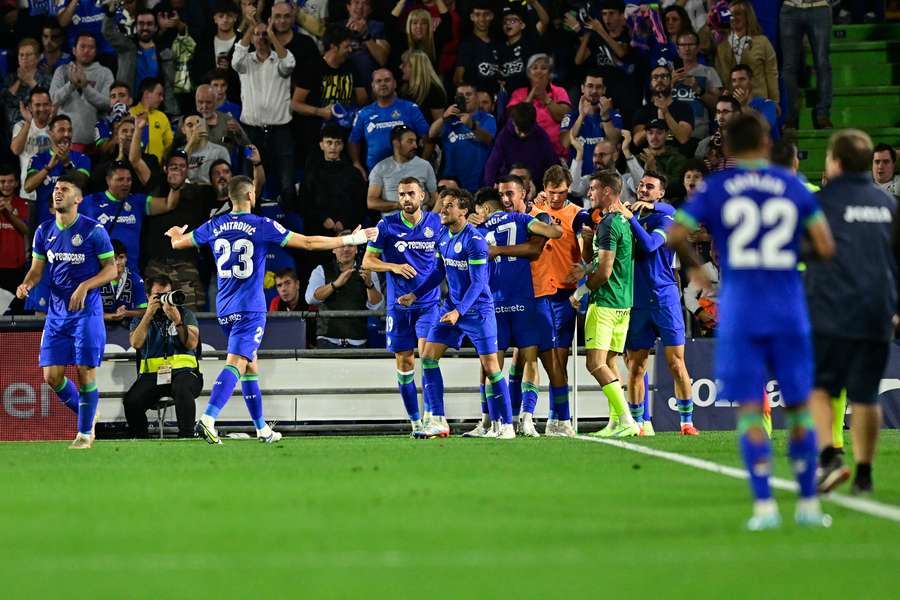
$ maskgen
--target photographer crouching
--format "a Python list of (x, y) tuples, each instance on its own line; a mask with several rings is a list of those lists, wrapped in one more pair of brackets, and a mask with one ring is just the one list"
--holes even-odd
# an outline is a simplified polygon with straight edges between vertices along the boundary
[(166, 275), (157, 275), (146, 279), (149, 289), (147, 309), (140, 320), (133, 319), (129, 342), (139, 353), (139, 377), (124, 396), (124, 410), (128, 426), (134, 438), (148, 437), (148, 423), (146, 411), (154, 407), (163, 396), (174, 398), (178, 427), (178, 437), (192, 437), (195, 420), (195, 400), (202, 391), (203, 380), (199, 368), (196, 352), (199, 340), (198, 321), (192, 312), (182, 306), (186, 297), (182, 291), (172, 291), (172, 281)]

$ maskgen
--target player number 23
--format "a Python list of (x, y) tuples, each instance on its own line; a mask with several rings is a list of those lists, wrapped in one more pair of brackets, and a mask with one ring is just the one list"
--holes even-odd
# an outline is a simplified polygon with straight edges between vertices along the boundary
[[(775, 197), (771, 198), (759, 205), (748, 197), (737, 196), (730, 199), (723, 206), (722, 219), (725, 226), (734, 228), (728, 240), (729, 263), (732, 268), (750, 268), (789, 269), (795, 267), (797, 258), (794, 251), (786, 248), (793, 238), (798, 219), (796, 204), (785, 198)], [(758, 249), (750, 246), (759, 237)], [(762, 227), (768, 230), (759, 235)]]
[[(241, 239), (236, 240), (232, 243), (225, 239), (220, 238), (215, 241), (214, 248), (214, 252), (218, 257), (216, 263), (219, 276), (224, 279), (233, 277), (239, 279), (245, 279), (250, 277), (253, 272), (253, 264), (252, 260), (254, 249), (251, 240)], [(225, 266), (231, 257), (233, 252), (237, 262), (230, 267)]]

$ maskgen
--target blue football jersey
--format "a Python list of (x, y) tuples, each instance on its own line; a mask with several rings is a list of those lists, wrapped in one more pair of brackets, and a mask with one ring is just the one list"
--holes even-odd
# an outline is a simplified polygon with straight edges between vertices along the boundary
[[(447, 310), (451, 310), (460, 305), (463, 297), (472, 285), (472, 279), (469, 271), (470, 265), (486, 265), (488, 258), (488, 244), (475, 227), (467, 223), (465, 227), (457, 234), (450, 233), (449, 229), (443, 228), (438, 241), (438, 254), (444, 265), (448, 287)], [(490, 287), (485, 285), (469, 309), (485, 313), (494, 313)]]
[[(58, 162), (52, 169), (35, 191), (36, 196), (35, 217), (35, 223), (41, 223), (54, 217), (50, 212), (50, 199), (57, 180), (68, 170), (62, 163)], [(49, 165), (52, 159), (52, 149), (37, 153), (32, 157), (27, 170), (27, 177)], [(69, 160), (77, 171), (87, 176), (91, 175), (91, 162), (88, 157), (72, 149), (68, 154)]]
[(84, 310), (70, 313), (68, 306), (71, 295), (78, 285), (100, 272), (100, 260), (114, 257), (111, 242), (103, 226), (89, 217), (78, 215), (73, 223), (62, 229), (55, 220), (42, 222), (37, 228), (34, 239), (33, 253), (35, 257), (46, 261), (45, 272), (48, 271), (49, 301), (48, 318), (67, 319), (102, 315), (103, 311), (100, 290), (96, 288), (89, 291), (86, 296)]
[(428, 131), (429, 127), (419, 107), (414, 103), (399, 98), (386, 107), (381, 107), (375, 102), (364, 107), (358, 112), (349, 137), (349, 142), (358, 143), (365, 140), (366, 144), (366, 166), (369, 171), (381, 160), (391, 155), (392, 149), (390, 138), (390, 132), (395, 126), (406, 125), (416, 132), (418, 136), (423, 137)]
[[(422, 211), (422, 217), (417, 224), (413, 225), (406, 220), (402, 212), (384, 217), (377, 225), (378, 232), (377, 239), (368, 243), (367, 251), (380, 254), (383, 261), (398, 264), (408, 264), (416, 270), (417, 276), (409, 280), (392, 273), (387, 273), (387, 306), (399, 310), (406, 309), (397, 303), (397, 298), (413, 291), (424, 281), (435, 267), (435, 258), (437, 241), (442, 229), (439, 214)], [(432, 304), (439, 299), (439, 288), (435, 288), (416, 300), (411, 308)]]
[(801, 234), (811, 221), (823, 217), (815, 199), (800, 179), (783, 169), (768, 166), (756, 169), (740, 167), (725, 170), (708, 176), (691, 198), (677, 213), (676, 219), (691, 228), (703, 223), (710, 231), (719, 254), (722, 271), (719, 299), (720, 334), (769, 335), (783, 333), (805, 333), (809, 331), (808, 313), (800, 274), (798, 268)]
[[(497, 256), (490, 262), (490, 287), (495, 306), (510, 306), (534, 301), (534, 292), (530, 260), (521, 257)], [(480, 227), (488, 241), (498, 246), (511, 246), (525, 243), (529, 237), (529, 232), (532, 222), (536, 221), (535, 217), (524, 213), (498, 211), (492, 214)]]
[(278, 223), (268, 218), (244, 212), (232, 212), (214, 217), (196, 229), (191, 235), (194, 245), (210, 244), (216, 262), (218, 287), (216, 302), (218, 315), (222, 317), (240, 312), (266, 312), (264, 288), (265, 263), (268, 244), (286, 245), (292, 233)]
[[(596, 145), (606, 138), (603, 122), (599, 113), (592, 113), (586, 116), (579, 131), (578, 139), (584, 144), (583, 154), (582, 175), (590, 175), (594, 170), (592, 158)], [(563, 117), (559, 127), (561, 132), (571, 130), (579, 115), (579, 109), (576, 105), (571, 112)], [(611, 109), (608, 116), (614, 126), (620, 130), (624, 128), (624, 121), (620, 112), (616, 109)], [(576, 152), (572, 147), (569, 152), (570, 160), (574, 159)]]
[(678, 305), (680, 301), (680, 291), (674, 270), (675, 254), (671, 247), (665, 244), (669, 230), (674, 223), (673, 209), (667, 205), (658, 204), (667, 209), (665, 212), (655, 211), (635, 216), (641, 229), (647, 233), (652, 243), (661, 244), (653, 250), (648, 251), (635, 234), (635, 265), (633, 303), (633, 307), (648, 307), (652, 305)]
[(136, 273), (139, 271), (142, 227), (145, 217), (149, 215), (152, 197), (147, 195), (137, 194), (131, 194), (121, 202), (108, 192), (87, 195), (81, 204), (80, 211), (98, 222), (105, 227), (111, 239), (119, 240), (126, 248), (129, 270)]

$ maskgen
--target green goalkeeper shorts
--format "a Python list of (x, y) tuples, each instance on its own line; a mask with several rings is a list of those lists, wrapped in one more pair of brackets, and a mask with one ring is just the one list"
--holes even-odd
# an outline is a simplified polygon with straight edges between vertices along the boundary
[(617, 309), (599, 306), (592, 304), (588, 308), (585, 324), (585, 346), (587, 350), (604, 350), (619, 353), (623, 352), (628, 331), (631, 309)]

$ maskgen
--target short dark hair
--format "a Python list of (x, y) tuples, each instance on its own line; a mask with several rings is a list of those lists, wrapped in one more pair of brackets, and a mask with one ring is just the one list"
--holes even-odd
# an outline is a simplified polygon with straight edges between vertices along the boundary
[(517, 185), (525, 191), (525, 183), (523, 179), (517, 175), (509, 174), (504, 176), (499, 177), (496, 181), (497, 184), (510, 183)]
[(726, 154), (730, 156), (758, 149), (763, 146), (769, 134), (768, 124), (755, 112), (743, 113), (729, 122), (725, 129), (725, 136)]
[(130, 96), (131, 92), (131, 87), (128, 83), (121, 80), (115, 80), (110, 86), (110, 90), (118, 88), (125, 88)]
[(330, 122), (324, 125), (320, 133), (320, 140), (327, 138), (338, 139), (345, 142), (346, 140), (346, 130), (338, 125)]
[(120, 240), (116, 239), (112, 239), (111, 241), (113, 249), (114, 256), (127, 255), (127, 249), (125, 245)]
[(753, 72), (752, 68), (748, 65), (743, 63), (739, 63), (730, 69), (730, 74), (740, 71), (745, 71), (750, 79), (753, 77)]
[(606, 78), (602, 71), (597, 68), (592, 68), (586, 72), (584, 76), (583, 81), (590, 77), (591, 78), (598, 78), (603, 79), (605, 85), (606, 81)]
[(873, 160), (873, 146), (870, 136), (861, 130), (853, 129), (844, 129), (833, 134), (829, 140), (828, 151), (832, 158), (840, 163), (843, 171), (849, 173), (855, 173), (866, 172), (871, 168)]
[(157, 274), (145, 278), (145, 287), (148, 292), (151, 290), (154, 285), (158, 285), (162, 287), (167, 287), (174, 288), (174, 284), (172, 280), (168, 275), (162, 273)]
[(469, 8), (469, 14), (475, 10), (488, 10), (496, 14), (496, 7), (488, 0), (474, 0), (471, 4)]
[(681, 175), (682, 179), (687, 172), (692, 171), (699, 171), (704, 176), (708, 175), (709, 170), (704, 161), (696, 158), (691, 158), (686, 161), (681, 171)]
[(221, 158), (216, 160), (211, 163), (208, 169), (208, 175), (211, 181), (212, 177), (212, 173), (215, 168), (223, 164), (227, 165), (231, 171), (231, 165), (229, 161)]
[(331, 23), (326, 28), (321, 38), (323, 47), (327, 51), (332, 46), (339, 47), (343, 42), (351, 39), (351, 33), (347, 27), (340, 23)]
[(155, 89), (157, 85), (164, 87), (163, 81), (157, 77), (149, 77), (142, 80), (139, 85), (139, 97), (143, 97), (144, 94), (151, 92)]
[(415, 131), (405, 124), (401, 124), (396, 126), (391, 129), (390, 136), (390, 141), (392, 142), (401, 140), (403, 135), (409, 132), (415, 134), (418, 140), (418, 135)]
[(730, 94), (722, 94), (717, 98), (716, 103), (726, 102), (730, 104), (734, 112), (738, 113), (742, 113), (742, 108), (740, 104), (736, 98)]
[(600, 185), (611, 188), (616, 196), (621, 193), (623, 185), (621, 175), (613, 169), (608, 169), (606, 170), (597, 171), (591, 174), (590, 179), (592, 181), (597, 181)]
[(422, 182), (416, 177), (409, 176), (401, 179), (398, 183), (398, 189), (400, 184), (415, 184), (419, 187), (420, 191), (424, 192), (425, 188)]
[(63, 121), (67, 121), (71, 124), (72, 123), (71, 119), (68, 115), (64, 114), (58, 114), (50, 120), (48, 125), (48, 129), (52, 130), (57, 122)]
[(464, 208), (467, 212), (467, 214), (471, 214), (474, 209), (474, 200), (472, 194), (468, 190), (462, 189), (445, 188), (440, 195), (440, 201), (447, 197), (451, 197), (456, 199), (460, 208)]
[(532, 103), (523, 102), (513, 106), (509, 111), (509, 116), (518, 130), (523, 133), (530, 132), (536, 124), (536, 110)]
[(892, 162), (896, 163), (897, 157), (897, 153), (895, 148), (889, 144), (884, 143), (880, 143), (875, 146), (873, 150), (873, 154), (887, 151), (889, 154)]
[(35, 95), (44, 94), (50, 95), (48, 88), (39, 85), (35, 85), (29, 92), (28, 97), (28, 103), (30, 103)]
[(502, 199), (498, 191), (492, 187), (486, 186), (477, 190), (474, 197), (475, 206), (480, 206), (487, 203), (494, 203), (498, 206), (502, 206)]
[(208, 73), (205, 78), (206, 83), (210, 83), (214, 80), (224, 80), (226, 84), (230, 84), (231, 80), (231, 73), (228, 69), (220, 68), (215, 68)]
[(2, 163), (0, 166), (0, 176), (7, 176), (12, 175), (18, 179), (19, 175), (19, 168), (9, 163)]
[(88, 31), (82, 30), (76, 36), (72, 45), (73, 49), (78, 43), (81, 38), (86, 37), (92, 39), (97, 46), (97, 37), (92, 33)]
[(105, 176), (108, 177), (112, 176), (115, 171), (122, 170), (127, 170), (131, 173), (131, 168), (130, 164), (125, 161), (117, 160), (113, 160), (109, 165), (106, 170)]
[(149, 15), (154, 18), (154, 23), (156, 23), (156, 17), (157, 13), (166, 11), (166, 7), (164, 3), (159, 3), (155, 9), (142, 8), (137, 9), (134, 15), (134, 20), (137, 21), (137, 17), (144, 15)]
[(86, 177), (81, 173), (73, 169), (70, 169), (57, 179), (57, 182), (61, 182), (70, 184), (76, 187), (79, 191), (79, 193), (83, 193), (83, 189), (86, 183)]
[(285, 267), (275, 272), (275, 280), (287, 277), (299, 281), (299, 277), (294, 269), (290, 267)]
[(232, 177), (228, 184), (228, 195), (230, 200), (234, 203), (245, 200), (247, 194), (254, 189), (253, 181), (248, 177), (241, 175)]
[(509, 171), (516, 170), (524, 170), (528, 171), (529, 177), (532, 177), (532, 174), (530, 170), (529, 166), (524, 163), (520, 162), (516, 162), (509, 166)]
[(660, 183), (661, 188), (665, 191), (668, 185), (668, 180), (666, 176), (662, 173), (658, 171), (652, 170), (645, 170), (642, 177), (649, 177), (657, 179)]
[(794, 162), (798, 155), (798, 150), (796, 145), (783, 139), (774, 143), (771, 150), (770, 159), (771, 163), (789, 169), (793, 168)]

